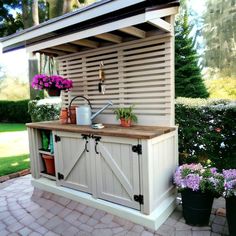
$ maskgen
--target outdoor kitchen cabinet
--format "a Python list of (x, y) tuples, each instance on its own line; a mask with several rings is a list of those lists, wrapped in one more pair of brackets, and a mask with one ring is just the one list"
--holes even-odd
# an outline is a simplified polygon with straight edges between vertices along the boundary
[(118, 125), (105, 125), (105, 128), (101, 130), (95, 130), (88, 126), (66, 125), (61, 125), (58, 121), (28, 124), (31, 152), (30, 150), (32, 175), (35, 179), (39, 179), (43, 177), (48, 177), (40, 175), (39, 151), (40, 147), (39, 134), (42, 128), (52, 131), (54, 143), (54, 150), (56, 173), (56, 185), (68, 189), (72, 189), (87, 194), (95, 200), (100, 199), (123, 206), (140, 211), (145, 214), (151, 214), (164, 201), (170, 197), (174, 200), (175, 190), (172, 183), (172, 176), (177, 165), (177, 129), (169, 127), (134, 126), (128, 129), (122, 128)]
[(140, 203), (136, 201), (134, 195), (140, 195), (140, 183), (139, 179), (140, 171), (140, 155), (132, 150), (138, 143), (137, 139), (100, 136), (96, 135), (77, 134), (66, 132), (59, 132), (59, 131), (54, 134), (60, 139), (55, 144), (56, 157), (57, 164), (58, 184), (67, 187), (82, 191), (91, 194), (95, 198), (99, 198), (140, 210)]

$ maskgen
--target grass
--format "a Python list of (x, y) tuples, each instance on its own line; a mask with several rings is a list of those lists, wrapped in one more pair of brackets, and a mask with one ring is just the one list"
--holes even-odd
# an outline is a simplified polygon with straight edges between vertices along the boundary
[(1, 157), (0, 160), (0, 176), (6, 175), (20, 171), (26, 169), (28, 169), (30, 165), (28, 164), (30, 163), (29, 156), (28, 154), (24, 155), (16, 156), (5, 157)]
[(17, 123), (0, 123), (0, 132), (10, 132), (21, 131), (25, 131), (26, 129), (26, 128), (25, 124)]
[(19, 132), (27, 130), (25, 124), (13, 123), (0, 123), (0, 176), (2, 176), (17, 172), (29, 168), (30, 164), (28, 150), (28, 141), (27, 134), (26, 132)]

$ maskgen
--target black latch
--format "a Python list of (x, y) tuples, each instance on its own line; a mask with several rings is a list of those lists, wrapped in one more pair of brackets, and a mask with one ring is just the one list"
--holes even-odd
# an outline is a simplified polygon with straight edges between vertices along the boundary
[(53, 137), (55, 138), (55, 142), (57, 142), (61, 141), (61, 140), (60, 136), (56, 135)]
[(132, 147), (132, 151), (138, 153), (138, 154), (142, 154), (142, 145), (140, 144), (136, 145), (133, 145)]
[(89, 134), (81, 134), (82, 138), (86, 140), (89, 138), (90, 138), (91, 135)]
[(64, 175), (58, 172), (57, 174), (58, 176), (58, 180), (63, 180), (64, 179)]
[(139, 202), (142, 206), (144, 204), (143, 195), (134, 195), (134, 201)]
[(92, 135), (92, 138), (95, 139), (96, 142), (99, 142), (101, 139), (101, 137), (99, 136)]

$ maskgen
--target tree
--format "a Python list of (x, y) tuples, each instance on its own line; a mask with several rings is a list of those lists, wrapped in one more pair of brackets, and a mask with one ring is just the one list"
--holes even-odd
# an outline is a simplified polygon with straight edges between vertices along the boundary
[(206, 0), (206, 12), (203, 16), (204, 22), (204, 26), (203, 35), (205, 43), (204, 64), (207, 68), (208, 67), (219, 70), (219, 73), (224, 76), (236, 76), (236, 19), (236, 0)]
[(16, 13), (15, 17), (10, 10), (14, 10), (20, 7), (18, 1), (14, 0), (3, 0), (5, 1), (0, 1), (0, 37), (2, 37), (15, 33), (17, 30), (22, 29), (23, 29), (23, 25), (21, 15), (22, 14)]
[(192, 37), (190, 37), (191, 27), (188, 22), (188, 12), (186, 6), (180, 13), (180, 15), (176, 22), (175, 41), (175, 89), (176, 97), (181, 97), (204, 98), (208, 97), (208, 93), (203, 82), (200, 69), (198, 65), (198, 56), (196, 51), (194, 48), (194, 41)]

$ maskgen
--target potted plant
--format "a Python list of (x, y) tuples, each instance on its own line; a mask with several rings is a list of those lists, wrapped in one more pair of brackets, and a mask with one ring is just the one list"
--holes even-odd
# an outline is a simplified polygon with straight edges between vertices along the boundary
[(199, 225), (201, 226), (209, 224), (209, 220), (213, 203), (214, 197), (218, 197), (222, 194), (223, 190), (223, 184), (224, 180), (223, 175), (217, 172), (215, 168), (204, 167), (200, 164), (184, 164), (181, 166), (179, 166), (174, 175), (174, 183), (177, 187), (177, 188), (181, 193), (182, 197), (183, 215), (185, 220), (187, 224), (194, 225)]
[(136, 118), (138, 117), (134, 114), (133, 110), (134, 106), (129, 106), (131, 107), (119, 108), (115, 109), (114, 112), (116, 115), (117, 120), (121, 119), (120, 120), (120, 122), (121, 126), (125, 127), (129, 127), (133, 124), (131, 123), (134, 122), (136, 123), (138, 119)]
[(224, 180), (224, 189), (223, 196), (225, 197), (226, 203), (226, 216), (228, 224), (229, 230), (229, 234), (233, 236), (234, 235), (236, 235), (236, 226), (235, 222), (236, 216), (236, 169), (230, 169), (226, 170), (223, 170)]
[(60, 96), (60, 91), (63, 90), (67, 91), (71, 89), (73, 87), (73, 83), (72, 80), (66, 79), (58, 75), (54, 75), (48, 76), (44, 74), (38, 74), (33, 77), (31, 85), (35, 89), (41, 90), (46, 89), (50, 97), (51, 96)]

